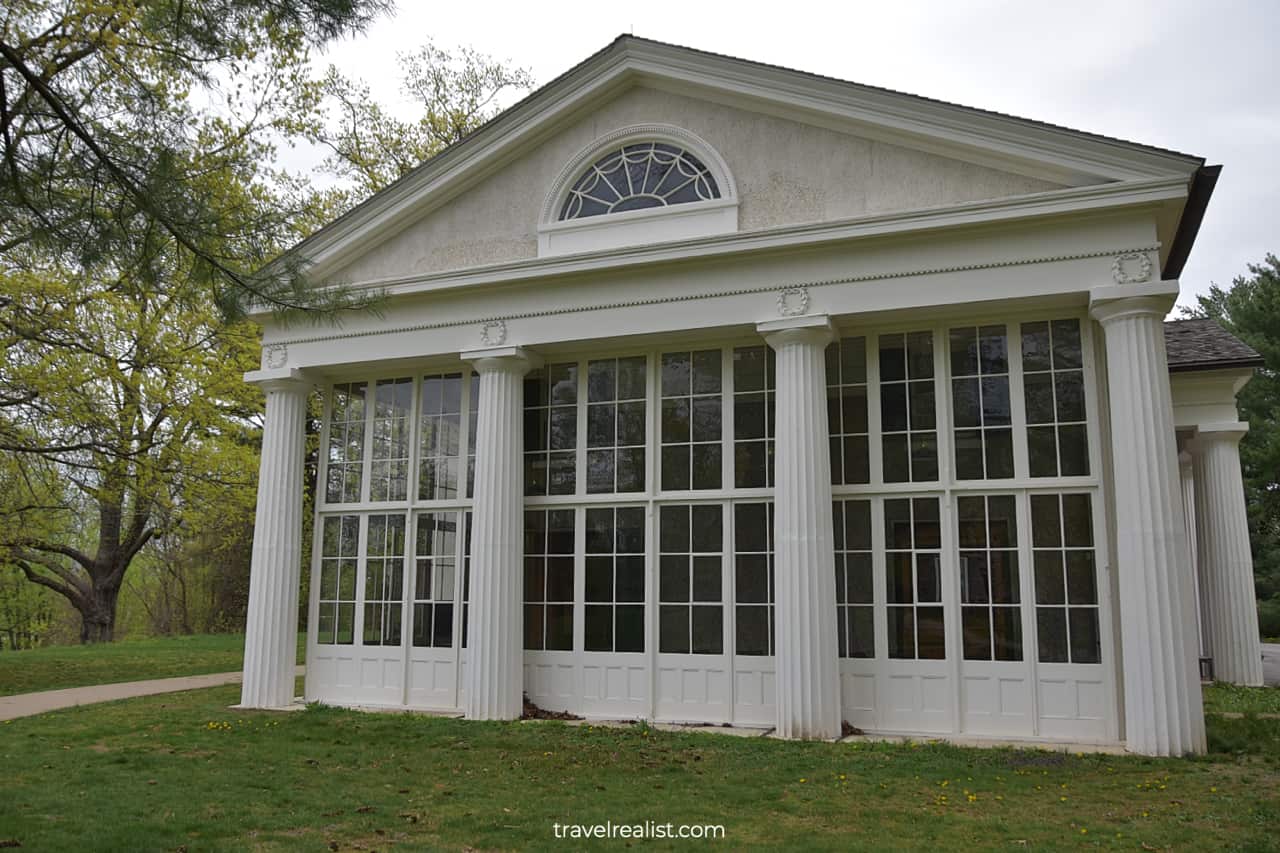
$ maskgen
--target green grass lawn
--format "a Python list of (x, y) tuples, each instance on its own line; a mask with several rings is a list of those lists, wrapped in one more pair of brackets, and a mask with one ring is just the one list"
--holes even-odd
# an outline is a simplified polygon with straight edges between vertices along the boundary
[(1217, 683), (1204, 689), (1205, 710), (1211, 712), (1222, 712), (1272, 714), (1280, 714), (1280, 687), (1275, 686), (1263, 687), (1243, 687), (1227, 684)]
[[(239, 670), (242, 665), (244, 636), (240, 634), (221, 634), (132, 640), (87, 646), (60, 646), (13, 652), (0, 652), (0, 696), (45, 690), (148, 679), (212, 673)], [(303, 663), (304, 636), (300, 634), (298, 663)]]
[[(711, 843), (723, 848), (915, 850), (969, 849), (1280, 850), (1280, 721), (1210, 718), (1212, 755), (1196, 761), (915, 745), (797, 743), (709, 734), (569, 726), (559, 723), (492, 723), (314, 708), (295, 713), (250, 713), (227, 710), (238, 697), (235, 688), (218, 688), (62, 711), (0, 725), (0, 838), (33, 850), (200, 850), (575, 849), (592, 845), (553, 837), (553, 823), (646, 822), (725, 825), (724, 842), (631, 841), (636, 848), (665, 849)], [(624, 840), (595, 844), (620, 849)]]

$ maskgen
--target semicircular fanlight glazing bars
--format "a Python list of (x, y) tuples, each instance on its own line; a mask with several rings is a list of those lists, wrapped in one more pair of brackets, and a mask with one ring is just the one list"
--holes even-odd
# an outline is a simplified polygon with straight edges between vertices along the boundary
[(559, 217), (562, 221), (626, 211), (660, 207), (721, 198), (720, 189), (707, 167), (695, 156), (682, 148), (662, 142), (644, 142), (625, 145), (600, 158), (580, 177), (570, 190)]

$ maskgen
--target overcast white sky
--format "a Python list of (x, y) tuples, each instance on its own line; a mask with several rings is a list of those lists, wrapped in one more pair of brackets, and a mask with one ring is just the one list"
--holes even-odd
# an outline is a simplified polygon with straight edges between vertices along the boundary
[(380, 102), (406, 104), (399, 91), (395, 55), (431, 38), (442, 48), (466, 45), (531, 70), (538, 84), (546, 83), (623, 32), (1054, 123), (1203, 156), (1225, 167), (1182, 279), (1184, 304), (1211, 282), (1226, 284), (1269, 251), (1280, 253), (1280, 6), (1275, 0), (1076, 0), (1044, 3), (1002, 0), (919, 0), (757, 3), (669, 2), (400, 2), (394, 17), (380, 21), (361, 38), (336, 45), (321, 59), (369, 82)]

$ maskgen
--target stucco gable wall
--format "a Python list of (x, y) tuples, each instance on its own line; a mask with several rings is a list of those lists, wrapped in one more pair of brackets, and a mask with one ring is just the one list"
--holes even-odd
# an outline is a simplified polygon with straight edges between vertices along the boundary
[(1024, 194), (1060, 188), (1055, 184), (831, 130), (646, 87), (629, 90), (360, 257), (332, 277), (337, 281), (363, 282), (537, 257), (537, 222), (546, 194), (566, 162), (597, 137), (623, 126), (645, 123), (664, 123), (683, 127), (702, 137), (722, 154), (734, 175), (740, 196), (739, 227), (745, 231)]

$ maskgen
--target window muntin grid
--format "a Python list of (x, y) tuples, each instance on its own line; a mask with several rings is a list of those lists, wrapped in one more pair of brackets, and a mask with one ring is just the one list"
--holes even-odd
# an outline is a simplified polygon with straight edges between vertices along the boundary
[(524, 649), (539, 651), (546, 650), (571, 651), (574, 641), (575, 566), (575, 509), (528, 509), (524, 515)]
[(831, 480), (833, 485), (851, 484), (865, 484), (870, 482), (868, 400), (867, 345), (865, 336), (843, 338), (829, 345), (825, 351), (828, 423), (830, 440)]
[(884, 503), (886, 558), (886, 610), (888, 630), (888, 657), (899, 659), (945, 659), (945, 623), (943, 603), (941, 560), (941, 530), (939, 501), (937, 497), (885, 499)]
[(645, 652), (646, 571), (645, 507), (596, 507), (585, 510), (585, 539), (584, 649), (588, 652)]
[(734, 480), (736, 488), (768, 487), (773, 485), (775, 410), (775, 355), (771, 347), (761, 345), (734, 348), (733, 356)]
[(414, 604), (412, 634), (412, 646), (443, 648), (452, 646), (455, 605), (455, 590), (457, 574), (457, 544), (459, 513), (454, 511), (420, 513), (416, 518)]
[(420, 381), (419, 470), (418, 498), (422, 500), (450, 500), (458, 497), (458, 491), (461, 443), (461, 420), (463, 376), (460, 372), (424, 376)]
[(363, 601), (363, 646), (400, 646), (404, 584), (405, 518), (403, 514), (374, 514), (368, 516), (365, 552), (365, 581)]
[(1027, 426), (1026, 431), (1030, 473), (1031, 477), (1086, 476), (1090, 474), (1083, 351), (1079, 319), (1065, 319), (1023, 323), (1021, 327), (1023, 383)]
[(365, 434), (367, 384), (354, 382), (333, 384), (330, 396), (330, 415), (328, 427), (328, 446), (326, 496), (326, 503), (352, 503), (361, 501), (361, 495)]
[(320, 567), (318, 593), (317, 643), (325, 645), (349, 645), (354, 643), (355, 613), (359, 549), (360, 515), (331, 515), (323, 518), (320, 557)]
[(933, 334), (930, 330), (879, 335), (879, 373), (883, 478), (886, 483), (935, 481), (939, 477), (934, 374)]
[(953, 328), (949, 332), (950, 365), (956, 480), (1011, 479), (1015, 475), (1007, 331), (1004, 325)]
[(412, 422), (413, 379), (407, 378), (379, 379), (374, 384), (371, 442), (370, 502), (402, 501), (406, 499)]
[(626, 144), (600, 157), (574, 182), (560, 211), (559, 220), (564, 221), (627, 211), (661, 207), (721, 198), (720, 190), (713, 175), (697, 156), (685, 149), (665, 142), (648, 141)]
[(576, 491), (576, 451), (577, 445), (578, 365), (574, 363), (559, 363), (529, 371), (524, 382), (524, 403), (525, 495), (573, 495)]
[(469, 614), (470, 594), (471, 544), (472, 524), (473, 514), (470, 510), (463, 514), (463, 533), (464, 537), (463, 554), (462, 619), (462, 628), (460, 636), (461, 647), (466, 649)]
[(775, 652), (775, 625), (774, 604), (775, 598), (773, 522), (774, 512), (773, 502), (734, 503), (735, 654), (747, 656), (772, 656)]
[(1098, 584), (1093, 535), (1092, 500), (1090, 493), (1067, 493), (1063, 494), (1035, 494), (1030, 497), (1036, 614), (1038, 659), (1042, 663), (1096, 664), (1101, 662), (1101, 636), (1099, 624)]
[(875, 658), (874, 589), (871, 501), (864, 498), (833, 501), (833, 525), (835, 560), (837, 618), (839, 656), (843, 658)]
[(479, 400), (479, 388), (480, 380), (478, 374), (472, 373), (470, 380), (468, 410), (468, 442), (466, 495), (473, 498), (476, 462), (476, 450), (478, 426)]
[(962, 495), (957, 498), (960, 591), (962, 616), (963, 652), (965, 660), (1022, 661), (1023, 653), (1017, 530), (1017, 498), (1013, 495)]
[(659, 652), (678, 654), (722, 654), (724, 615), (722, 580), (723, 531), (723, 506), (719, 504), (674, 504), (661, 506), (659, 517)]
[(647, 357), (640, 356), (594, 360), (587, 362), (586, 492), (591, 493), (625, 493), (645, 490), (646, 434), (646, 401)]
[(661, 411), (660, 432), (661, 454), (661, 488), (665, 491), (719, 489), (722, 485), (722, 432), (723, 410), (722, 354), (719, 349), (666, 353), (661, 355), (660, 376)]

